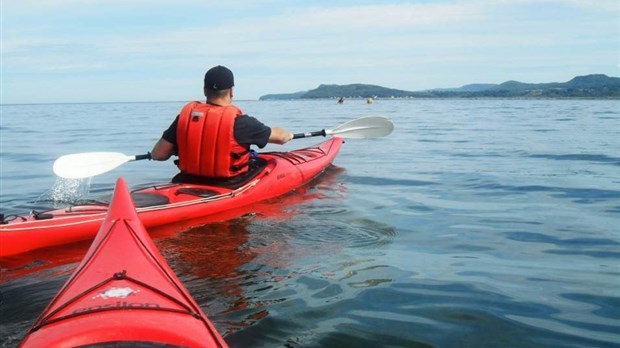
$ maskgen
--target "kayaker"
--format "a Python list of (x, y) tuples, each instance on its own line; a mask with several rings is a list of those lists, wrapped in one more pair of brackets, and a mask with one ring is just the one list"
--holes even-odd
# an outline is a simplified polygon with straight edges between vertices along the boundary
[(259, 148), (265, 147), (268, 143), (283, 144), (293, 139), (293, 133), (283, 128), (267, 126), (255, 118), (245, 114), (237, 107), (232, 104), (234, 81), (233, 72), (224, 66), (219, 65), (207, 70), (204, 79), (204, 93), (207, 102), (191, 102), (185, 105), (180, 113), (154, 146), (151, 152), (152, 159), (162, 161), (169, 159), (173, 155), (178, 155), (178, 165), (182, 174), (194, 177), (221, 178), (232, 178), (247, 172), (252, 164), (250, 146), (255, 145)]

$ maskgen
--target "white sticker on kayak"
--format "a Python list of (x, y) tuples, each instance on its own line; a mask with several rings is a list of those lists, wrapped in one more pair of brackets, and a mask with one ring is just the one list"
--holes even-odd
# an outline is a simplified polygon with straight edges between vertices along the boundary
[(95, 299), (101, 297), (102, 299), (115, 298), (125, 298), (131, 295), (135, 294), (139, 292), (139, 290), (134, 290), (128, 287), (120, 288), (114, 287), (109, 289), (104, 292), (101, 292), (97, 295), (92, 298)]

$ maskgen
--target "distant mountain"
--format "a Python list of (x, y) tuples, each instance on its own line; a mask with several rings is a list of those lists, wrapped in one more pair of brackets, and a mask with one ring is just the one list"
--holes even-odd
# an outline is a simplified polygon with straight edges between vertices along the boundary
[(524, 83), (516, 81), (508, 81), (501, 84), (470, 84), (457, 88), (444, 88), (416, 92), (394, 89), (368, 84), (331, 85), (323, 84), (312, 90), (287, 94), (271, 94), (260, 97), (261, 100), (305, 99), (336, 98), (342, 97), (349, 98), (478, 98), (484, 97), (489, 98), (497, 97), (508, 98), (620, 98), (620, 78), (607, 76), (602, 74), (592, 74), (594, 75), (578, 76), (567, 82), (561, 83), (556, 82), (550, 83)]
[(465, 92), (478, 92), (487, 90), (495, 87), (499, 85), (496, 84), (469, 84), (459, 88), (460, 91)]
[(523, 83), (515, 81), (508, 81), (496, 86), (491, 89), (495, 90), (526, 91), (538, 89), (540, 90), (547, 89), (591, 89), (612, 88), (616, 88), (620, 86), (620, 78), (607, 76), (602, 74), (594, 74), (592, 75), (580, 76), (576, 77), (569, 81), (564, 83), (547, 83), (535, 84)]
[(282, 99), (298, 99), (302, 98), (303, 95), (307, 93), (307, 91), (301, 91), (299, 92), (292, 93), (286, 94), (270, 94), (260, 97), (260, 100), (264, 100), (277, 99), (281, 100)]
[(311, 99), (334, 98), (344, 97), (347, 98), (366, 98), (370, 97), (377, 98), (389, 98), (393, 97), (397, 98), (408, 97), (412, 92), (388, 88), (374, 85), (364, 84), (351, 84), (347, 85), (325, 84), (321, 84), (320, 86), (312, 90), (290, 94), (269, 94), (260, 97), (260, 100), (275, 100), (298, 99)]
[(476, 92), (485, 91), (495, 87), (499, 85), (495, 84), (483, 84), (477, 83), (479, 84), (470, 84), (457, 88), (437, 88), (429, 90), (427, 91), (438, 92)]
[(352, 98), (356, 97), (363, 98), (374, 97), (378, 98), (399, 97), (406, 97), (410, 92), (373, 85), (363, 84), (351, 84), (342, 86), (336, 85), (321, 85), (317, 88), (309, 91), (301, 97), (306, 98), (329, 98), (333, 96), (336, 97), (342, 96)]
[(482, 96), (495, 97), (499, 96), (516, 97), (537, 97), (560, 98), (620, 98), (620, 78), (616, 77), (611, 77), (601, 74), (592, 74), (594, 75), (578, 76), (567, 82), (561, 83), (542, 83), (538, 84), (524, 83), (516, 81), (508, 81), (484, 91), (479, 92)]

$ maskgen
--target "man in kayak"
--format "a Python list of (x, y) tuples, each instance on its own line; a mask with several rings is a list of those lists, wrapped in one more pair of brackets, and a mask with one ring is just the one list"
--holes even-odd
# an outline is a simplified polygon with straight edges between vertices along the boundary
[(219, 65), (207, 71), (204, 80), (204, 92), (207, 103), (197, 102), (188, 103), (154, 146), (151, 152), (152, 159), (162, 161), (169, 159), (173, 155), (178, 155), (179, 159), (177, 164), (182, 173), (193, 177), (218, 178), (230, 178), (248, 172), (252, 164), (250, 146), (255, 145), (262, 149), (268, 143), (283, 144), (293, 139), (293, 133), (283, 128), (266, 126), (255, 118), (245, 114), (238, 108), (232, 104), (234, 80), (233, 73), (227, 68)]

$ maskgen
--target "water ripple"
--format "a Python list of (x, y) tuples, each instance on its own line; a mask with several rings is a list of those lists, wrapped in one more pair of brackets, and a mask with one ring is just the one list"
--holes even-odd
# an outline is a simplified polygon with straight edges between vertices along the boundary
[(620, 166), (620, 158), (606, 155), (602, 154), (560, 154), (562, 155), (554, 154), (533, 154), (526, 156), (532, 158), (538, 158), (555, 160), (562, 161), (582, 161), (609, 164), (616, 166)]
[(373, 186), (422, 186), (437, 185), (440, 183), (429, 181), (418, 180), (404, 179), (399, 179), (383, 177), (365, 176), (353, 176), (348, 174), (343, 176), (344, 180), (351, 183), (356, 184), (366, 185)]
[[(506, 237), (511, 240), (522, 242), (552, 244), (562, 249), (560, 250), (549, 250), (543, 251), (546, 253), (562, 255), (585, 255), (600, 258), (605, 258), (620, 259), (620, 252), (617, 251), (620, 243), (611, 239), (601, 238), (577, 238), (563, 239), (539, 233), (525, 232), (507, 232)], [(593, 247), (596, 247), (600, 250), (592, 250)]]
[(552, 196), (559, 198), (567, 198), (572, 200), (576, 203), (587, 204), (603, 201), (612, 201), (620, 198), (620, 190), (616, 190), (592, 188), (559, 187), (539, 185), (509, 185), (497, 183), (476, 183), (466, 185), (466, 187), (473, 188), (477, 190), (484, 190), (477, 193), (479, 195), (505, 195), (506, 192), (512, 192), (518, 194), (523, 194), (535, 192), (543, 192), (552, 193)]

